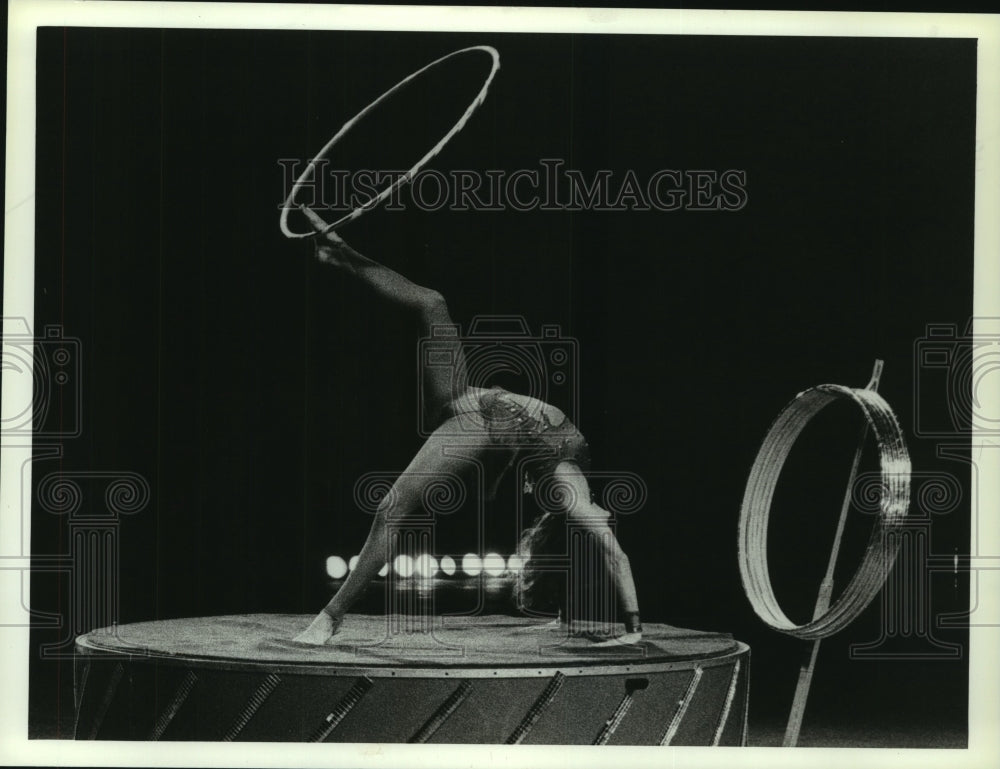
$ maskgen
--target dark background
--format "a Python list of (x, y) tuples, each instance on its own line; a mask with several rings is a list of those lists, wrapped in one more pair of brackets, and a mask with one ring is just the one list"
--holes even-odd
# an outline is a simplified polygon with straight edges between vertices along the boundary
[[(636, 472), (650, 488), (645, 508), (616, 522), (619, 538), (631, 557), (645, 620), (730, 632), (752, 646), (751, 739), (785, 717), (803, 644), (770, 631), (757, 619), (740, 587), (735, 531), (746, 477), (770, 421), (797, 392), (824, 382), (864, 386), (876, 356), (887, 363), (880, 390), (901, 420), (916, 471), (957, 474), (967, 501), (932, 521), (932, 553), (968, 552), (967, 466), (935, 457), (936, 441), (915, 434), (916, 414), (947, 420), (945, 383), (914, 367), (915, 347), (931, 322), (964, 325), (971, 315), (976, 42), (947, 40), (42, 29), (38, 35), (36, 329), (53, 322), (81, 341), (83, 435), (64, 442), (62, 469), (141, 472), (153, 489), (150, 505), (120, 523), (120, 621), (253, 612), (312, 613), (329, 597), (324, 558), (358, 552), (370, 521), (352, 506), (353, 483), (365, 472), (401, 470), (418, 447), (413, 319), (371, 297), (279, 233), (277, 212), (285, 192), (279, 158), (309, 159), (349, 117), (399, 79), (446, 52), (485, 43), (499, 49), (503, 63), (485, 103), (431, 166), (440, 169), (537, 169), (539, 158), (559, 158), (588, 177), (602, 167), (644, 179), (659, 169), (745, 170), (749, 203), (737, 212), (375, 211), (342, 230), (352, 245), (446, 295), (456, 321), (478, 314), (522, 314), (535, 330), (552, 322), (580, 343), (579, 399), (554, 404), (573, 414), (591, 443), (595, 470)], [(824, 643), (806, 724), (877, 741), (897, 729), (930, 744), (962, 744), (966, 722), (967, 659), (850, 660), (849, 645), (878, 640), (882, 617), (877, 601), (852, 627)], [(828, 552), (861, 416), (847, 407), (817, 421), (788, 471), (771, 524), (772, 579), (792, 619), (806, 620)], [(347, 168), (402, 168), (420, 156), (459, 115), (486, 73), (480, 62), (430, 78), (350, 137), (339, 157)], [(32, 656), (32, 726), (37, 736), (69, 736), (70, 663)], [(513, 487), (510, 483), (488, 514), (484, 542), (505, 555), (514, 549)], [(34, 508), (31, 542), (35, 555), (65, 552), (67, 521)], [(944, 574), (929, 580), (931, 614), (968, 607), (967, 577)], [(476, 550), (473, 510), (438, 523), (439, 553)], [(70, 587), (43, 573), (32, 582), (32, 607), (66, 615)], [(838, 585), (860, 559), (872, 518), (855, 512), (849, 520)], [(936, 629), (936, 638), (964, 645), (964, 632)], [(60, 632), (38, 630), (32, 646), (59, 641)]]

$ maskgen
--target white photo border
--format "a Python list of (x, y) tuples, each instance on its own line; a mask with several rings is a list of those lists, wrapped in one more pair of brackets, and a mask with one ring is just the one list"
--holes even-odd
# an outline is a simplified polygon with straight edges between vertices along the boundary
[[(542, 8), (444, 7), (206, 3), (89, 2), (11, 0), (9, 7), (3, 316), (32, 319), (34, 266), (35, 62), (37, 31), (39, 26), (368, 30), (459, 32), (538, 32), (559, 33), (974, 38), (979, 41), (976, 134), (974, 317), (1000, 317), (1000, 98), (1000, 17), (974, 14), (890, 14)], [(4, 764), (47, 765), (383, 767), (552, 766), (599, 766), (625, 760), (632, 766), (773, 766), (879, 767), (996, 766), (1000, 756), (1000, 666), (994, 661), (1000, 644), (999, 590), (988, 588), (986, 606), (981, 594), (977, 612), (994, 625), (970, 629), (969, 749), (961, 750), (813, 749), (796, 751), (764, 748), (630, 748), (464, 746), (225, 744), (191, 743), (90, 743), (27, 738), (28, 668), (28, 628), (0, 627), (0, 678), (4, 683), (0, 719), (0, 759)], [(0, 503), (0, 557), (7, 555), (11, 531), (18, 531), (23, 485), (32, 481), (20, 468), (31, 455), (30, 439), (7, 440), (3, 439)], [(979, 473), (979, 544), (1000, 559), (1000, 519), (990, 516), (1000, 498), (1000, 473)], [(21, 596), (30, 595), (28, 582), (9, 590), (23, 572), (11, 570), (0, 588), (0, 621), (23, 612)], [(30, 382), (30, 376), (3, 382), (4, 414), (11, 403), (31, 402), (31, 395), (13, 389)], [(997, 570), (981, 574), (981, 587), (997, 581)], [(986, 436), (974, 437), (974, 443), (996, 442)], [(986, 393), (996, 404), (999, 393)]]

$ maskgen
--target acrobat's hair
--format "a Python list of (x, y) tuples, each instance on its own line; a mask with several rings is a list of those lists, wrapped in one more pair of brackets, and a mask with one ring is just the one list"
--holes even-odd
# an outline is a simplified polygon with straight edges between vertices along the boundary
[(565, 588), (565, 576), (558, 571), (537, 569), (537, 556), (565, 552), (566, 538), (566, 515), (547, 511), (536, 518), (532, 525), (523, 532), (518, 545), (518, 554), (522, 560), (522, 567), (518, 572), (513, 586), (514, 600), (519, 610), (539, 612), (552, 611), (562, 608)]

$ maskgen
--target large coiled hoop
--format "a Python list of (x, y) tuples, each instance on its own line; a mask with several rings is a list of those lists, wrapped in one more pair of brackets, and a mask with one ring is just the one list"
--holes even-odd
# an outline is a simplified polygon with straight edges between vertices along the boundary
[[(909, 505), (911, 463), (897, 418), (888, 403), (873, 389), (855, 389), (827, 383), (801, 393), (778, 415), (764, 440), (751, 471), (742, 503), (739, 527), (739, 564), (744, 589), (757, 615), (773, 629), (806, 640), (820, 639), (838, 632), (855, 619), (879, 592), (896, 556), (899, 539), (888, 535), (905, 519)], [(882, 490), (879, 515), (860, 565), (849, 583), (831, 607), (808, 623), (797, 625), (786, 616), (775, 597), (769, 574), (767, 555), (767, 537), (771, 503), (782, 468), (796, 440), (812, 418), (825, 407), (839, 399), (848, 399), (860, 407), (875, 438), (878, 449)]]
[(458, 50), (441, 57), (411, 74), (383, 93), (343, 125), (338, 131), (309, 163), (301, 176), (297, 179), (283, 205), (279, 222), (281, 230), (286, 237), (296, 239), (315, 237), (318, 231), (311, 230), (305, 233), (293, 232), (288, 225), (289, 212), (294, 207), (296, 194), (315, 172), (317, 164), (354, 126), (379, 105), (428, 70), (456, 56), (476, 51), (488, 54), (492, 62), (490, 71), (479, 91), (459, 119), (443, 137), (404, 174), (398, 177), (389, 185), (363, 203), (327, 226), (322, 232), (333, 230), (359, 217), (366, 211), (376, 207), (389, 197), (393, 191), (410, 181), (431, 159), (437, 155), (453, 136), (462, 130), (472, 115), (485, 100), (489, 87), (500, 66), (499, 53), (494, 47), (482, 45)]

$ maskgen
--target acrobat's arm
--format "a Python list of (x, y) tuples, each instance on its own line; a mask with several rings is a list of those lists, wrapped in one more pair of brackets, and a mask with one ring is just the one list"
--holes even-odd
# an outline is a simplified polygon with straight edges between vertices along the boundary
[(598, 646), (611, 646), (638, 643), (642, 637), (642, 631), (637, 594), (629, 559), (610, 527), (599, 524), (600, 534), (597, 539), (603, 552), (606, 567), (614, 580), (626, 631), (624, 635), (596, 644)]

